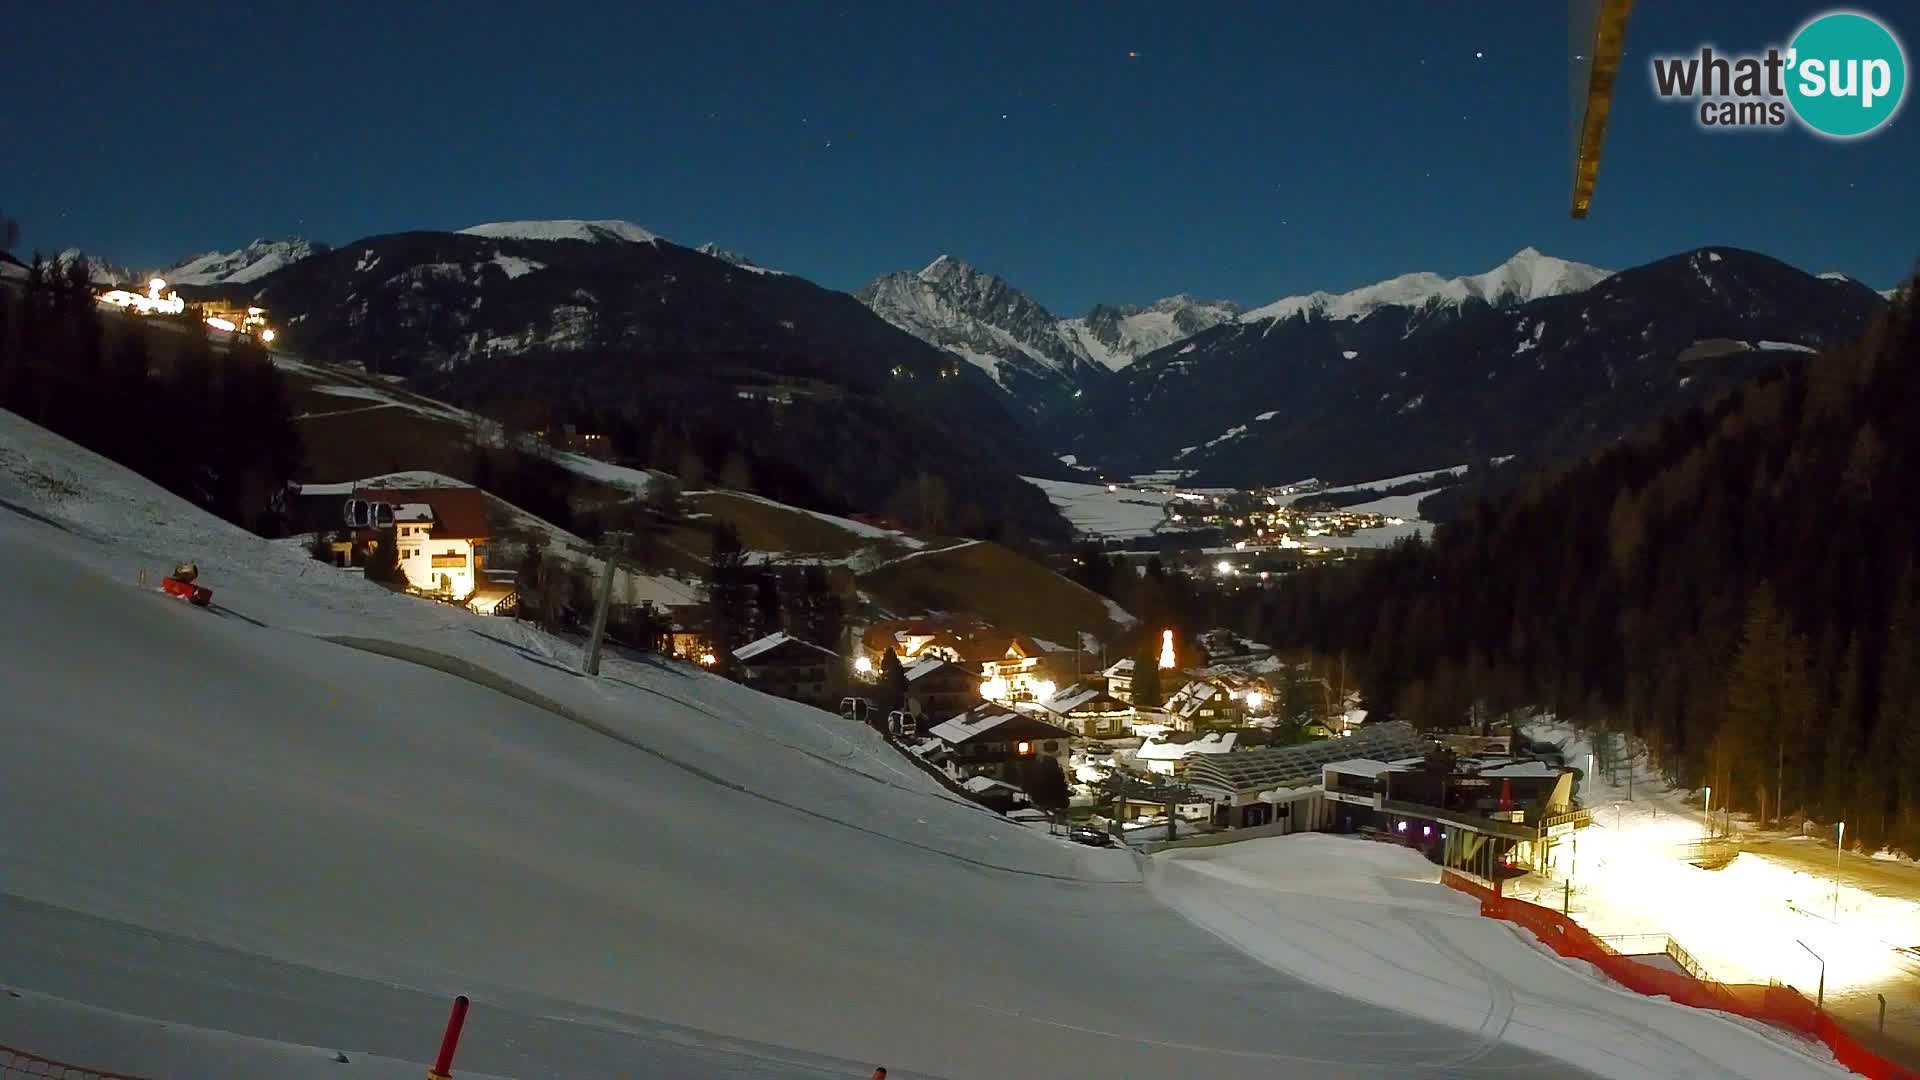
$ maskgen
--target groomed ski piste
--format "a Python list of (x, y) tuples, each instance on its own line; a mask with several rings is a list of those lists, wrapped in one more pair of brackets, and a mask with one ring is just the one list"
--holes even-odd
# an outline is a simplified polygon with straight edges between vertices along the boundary
[[(1446, 888), (1413, 852), (1332, 837), (1279, 838), (1154, 856), (1071, 846), (956, 800), (861, 727), (667, 662), (615, 656), (587, 680), (570, 645), (515, 623), (395, 595), (212, 518), (119, 467), (0, 411), (0, 555), (9, 617), (0, 623), (0, 1044), (97, 1069), (150, 1077), (418, 1077), (431, 1057), (452, 994), (474, 998), (454, 1075), (466, 1077), (864, 1077), (881, 1064), (895, 1077), (1786, 1077), (1847, 1075), (1787, 1036), (1627, 993), (1555, 958)], [(215, 595), (211, 609), (193, 608), (138, 582), (190, 557)]]

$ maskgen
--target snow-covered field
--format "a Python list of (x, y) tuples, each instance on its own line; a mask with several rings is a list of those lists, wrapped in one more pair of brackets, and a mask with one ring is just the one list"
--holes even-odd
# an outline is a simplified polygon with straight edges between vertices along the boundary
[[(1634, 787), (1628, 792), (1624, 762), (1612, 777), (1595, 776), (1583, 798), (1596, 809), (1594, 827), (1582, 830), (1568, 857), (1573, 884), (1570, 913), (1585, 927), (1602, 936), (1655, 933), (1671, 935), (1719, 981), (1763, 984), (1774, 978), (1814, 997), (1820, 984), (1823, 958), (1826, 1002), (1835, 1013), (1871, 1028), (1877, 1023), (1879, 993), (1888, 999), (1888, 1030), (1920, 1026), (1920, 959), (1903, 956), (1897, 949), (1920, 947), (1920, 899), (1911, 890), (1917, 874), (1905, 894), (1891, 894), (1874, 880), (1888, 875), (1884, 865), (1854, 854), (1839, 858), (1831, 835), (1796, 842), (1821, 849), (1818, 859), (1789, 862), (1766, 852), (1779, 842), (1740, 852), (1721, 870), (1702, 869), (1683, 860), (1681, 847), (1707, 835), (1700, 793), (1674, 789), (1648, 771), (1644, 756), (1636, 756)], [(1568, 764), (1585, 769), (1589, 739), (1563, 724), (1530, 726), (1531, 735), (1565, 745)], [(1509, 891), (1557, 908), (1563, 903), (1563, 882), (1529, 877)], [(1715, 812), (1715, 829), (1724, 833), (1723, 818)], [(1836, 871), (1842, 881), (1836, 904), (1834, 879)]]
[[(518, 624), (397, 596), (217, 521), (103, 460), (0, 412), (0, 549), (14, 618), (0, 625), (9, 750), (0, 759), (0, 979), (23, 997), (0, 996), (0, 1042), (106, 1069), (167, 1076), (386, 1076), (424, 1067), (452, 993), (476, 999), (457, 1073), (481, 1076), (863, 1076), (882, 1063), (897, 1077), (1270, 1076), (1309, 1067), (1319, 1076), (1402, 1076), (1429, 1070), (1503, 1076), (1579, 1075), (1544, 1054), (1346, 998), (1270, 968), (1171, 913), (1145, 888), (1135, 855), (1068, 845), (958, 801), (861, 728), (668, 662), (612, 656), (598, 680), (579, 677), (573, 647)], [(215, 607), (193, 609), (136, 582), (187, 557), (198, 562)]]
[(1514, 1046), (1553, 1056), (1595, 1075), (1622, 1078), (1696, 1076), (1795, 1077), (1852, 1075), (1811, 1055), (1825, 1050), (1782, 1032), (1761, 1031), (1723, 1016), (1642, 997), (1564, 962), (1511, 925), (1479, 916), (1477, 902), (1438, 883), (1438, 869), (1409, 848), (1352, 838), (1305, 834), (1161, 853), (1150, 860), (1149, 884), (1153, 891), (1200, 926), (1284, 972), (1373, 1004), (1428, 1018), (1472, 1035), (1470, 1048), (1427, 1048), (1427, 1065), (1448, 1075), (1493, 1073), (1487, 1054)]
[(1026, 477), (1027, 481), (1041, 489), (1081, 535), (1119, 539), (1136, 538), (1154, 533), (1167, 519), (1166, 505), (1175, 498), (1169, 492), (1145, 491), (1123, 487), (1111, 492), (1106, 485), (1081, 483)]
[(1393, 495), (1344, 508), (1347, 512), (1376, 514), (1384, 516), (1411, 519), (1419, 518), (1419, 503), (1434, 492), (1427, 490), (1409, 494)]
[(1285, 500), (1290, 504), (1316, 496), (1374, 489), (1386, 489), (1406, 484), (1434, 480), (1445, 477), (1460, 477), (1470, 469), (1466, 464), (1452, 467), (1413, 473), (1358, 483), (1325, 487), (1299, 493)]
[(1388, 547), (1401, 540), (1416, 536), (1430, 534), (1434, 526), (1426, 521), (1408, 520), (1399, 525), (1390, 524), (1359, 530), (1350, 536), (1326, 536), (1305, 538), (1303, 542), (1313, 546), (1337, 549), (1368, 548)]

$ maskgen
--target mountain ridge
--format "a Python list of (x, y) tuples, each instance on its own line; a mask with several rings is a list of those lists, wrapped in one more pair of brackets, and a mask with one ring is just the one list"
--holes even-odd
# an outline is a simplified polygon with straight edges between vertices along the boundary
[(1082, 465), (1121, 474), (1175, 467), (1193, 471), (1195, 482), (1229, 485), (1283, 482), (1313, 474), (1332, 481), (1360, 480), (1515, 453), (1524, 459), (1578, 453), (1664, 413), (1782, 364), (1797, 350), (1814, 350), (1856, 333), (1883, 301), (1863, 285), (1817, 278), (1766, 256), (1731, 248), (1702, 248), (1608, 275), (1589, 287), (1499, 307), (1486, 301), (1525, 294), (1517, 288), (1411, 296), (1414, 306), (1381, 302), (1355, 317), (1317, 317), (1312, 310), (1219, 326), (1141, 359), (1085, 401), (1057, 452), (1071, 452)]

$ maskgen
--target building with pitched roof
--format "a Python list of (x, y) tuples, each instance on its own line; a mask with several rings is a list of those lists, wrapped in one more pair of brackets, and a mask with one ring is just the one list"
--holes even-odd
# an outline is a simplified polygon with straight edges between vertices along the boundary
[(1239, 726), (1245, 717), (1244, 700), (1222, 681), (1211, 678), (1194, 678), (1166, 700), (1165, 708), (1169, 721), (1177, 731), (1191, 732), (1209, 728), (1230, 728)]
[(1109, 693), (1099, 681), (1078, 684), (1058, 690), (1049, 697), (1035, 701), (1030, 708), (1046, 714), (1049, 720), (1081, 737), (1099, 739), (1119, 739), (1132, 737), (1136, 712), (1133, 706)]
[(1100, 675), (1106, 680), (1108, 693), (1118, 700), (1131, 704), (1133, 700), (1133, 686), (1135, 661), (1131, 658), (1123, 658), (1106, 668)]
[(943, 722), (981, 703), (981, 680), (978, 674), (960, 665), (932, 656), (924, 656), (904, 666), (904, 674), (907, 682), (906, 708), (917, 720), (920, 728)]
[[(485, 491), (469, 487), (440, 487), (436, 488), (355, 488), (350, 498), (390, 508), (379, 515), (383, 525), (390, 514), (399, 554), (399, 567), (412, 589), (462, 601), (472, 597), (483, 578), (485, 547), (492, 534)], [(346, 561), (355, 546), (368, 553), (379, 535), (376, 528), (357, 528), (349, 540), (334, 544), (336, 558)]]
[(994, 703), (985, 703), (932, 727), (926, 734), (941, 741), (948, 753), (948, 770), (960, 778), (986, 776), (1018, 782), (1025, 768), (1041, 758), (1052, 758), (1066, 776), (1072, 733), (1040, 718)]
[(1263, 793), (1287, 793), (1319, 789), (1324, 765), (1359, 758), (1391, 760), (1420, 756), (1433, 742), (1402, 721), (1366, 726), (1349, 737), (1214, 755), (1194, 756), (1186, 760), (1185, 782), (1214, 801), (1215, 824), (1228, 827), (1249, 827), (1269, 824), (1276, 819), (1276, 807), (1285, 803), (1262, 799)]
[(838, 653), (779, 631), (735, 649), (733, 654), (741, 682), (762, 692), (826, 708), (832, 706), (840, 697), (844, 666)]

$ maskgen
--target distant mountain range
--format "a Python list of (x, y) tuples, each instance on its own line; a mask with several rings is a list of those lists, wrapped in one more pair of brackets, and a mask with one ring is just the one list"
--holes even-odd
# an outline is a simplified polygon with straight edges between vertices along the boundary
[(326, 250), (325, 246), (299, 239), (273, 240), (258, 239), (242, 248), (227, 252), (208, 252), (183, 261), (177, 265), (154, 272), (154, 276), (160, 277), (175, 285), (196, 285), (242, 284), (255, 281), (296, 262)]
[(182, 287), (189, 300), (214, 293), (263, 305), (282, 329), (286, 348), (322, 362), (360, 363), (448, 400), (485, 411), (528, 413), (604, 428), (620, 417), (632, 427), (635, 454), (664, 437), (701, 448), (711, 477), (737, 464), (729, 482), (758, 484), (784, 500), (840, 513), (907, 506), (958, 531), (1003, 521), (1024, 536), (1063, 537), (1066, 525), (1040, 491), (1018, 478), (1062, 469), (1016, 419), (1005, 395), (979, 370), (890, 326), (852, 298), (715, 249), (698, 252), (626, 222), (562, 220), (489, 223), (453, 232), (412, 232), (371, 237), (291, 261), (254, 279), (244, 268), (262, 263), (238, 257), (223, 283)]
[(885, 274), (849, 298), (712, 244), (688, 249), (627, 221), (565, 219), (490, 223), (461, 230), (376, 236), (334, 250), (302, 241), (258, 241), (234, 252), (202, 254), (162, 273), (188, 291), (243, 295), (270, 308), (292, 346), (317, 357), (359, 361), (470, 405), (517, 395), (567, 407), (648, 408), (718, 432), (749, 424), (779, 435), (743, 402), (779, 400), (800, 429), (835, 425), (835, 402), (851, 402), (865, 430), (886, 429), (896, 459), (868, 451), (871, 476), (854, 483), (836, 473), (828, 509), (875, 509), (919, 471), (938, 474), (976, 506), (1052, 531), (1011, 475), (1060, 475), (1059, 455), (1108, 476), (1172, 469), (1208, 485), (1278, 483), (1313, 476), (1338, 484), (1515, 455), (1521, 464), (1579, 453), (1734, 383), (1858, 332), (1884, 297), (1842, 274), (1811, 275), (1752, 252), (1712, 247), (1616, 272), (1524, 249), (1486, 273), (1454, 277), (1414, 272), (1348, 291), (1294, 295), (1252, 308), (1180, 295), (1142, 306), (1101, 304), (1079, 318), (1060, 318), (1001, 277), (944, 254), (921, 270)]
[(1120, 474), (1172, 467), (1191, 471), (1195, 483), (1248, 484), (1318, 477), (1330, 481), (1364, 480), (1510, 455), (1529, 461), (1580, 453), (1798, 355), (1857, 335), (1884, 298), (1856, 281), (1815, 277), (1760, 254), (1710, 247), (1613, 274), (1525, 250), (1489, 274), (1452, 279), (1413, 274), (1366, 289), (1282, 300), (1143, 358), (1085, 397), (1062, 447), (1084, 465)]
[(859, 299), (888, 322), (971, 363), (989, 375), (1028, 413), (1044, 417), (1071, 407), (1073, 400), (1140, 356), (1234, 317), (1242, 309), (1229, 303), (1197, 301), (1185, 296), (1171, 297), (1145, 307), (1100, 304), (1081, 319), (1061, 319), (998, 276), (944, 254), (917, 273), (904, 271), (883, 275), (857, 293)]

